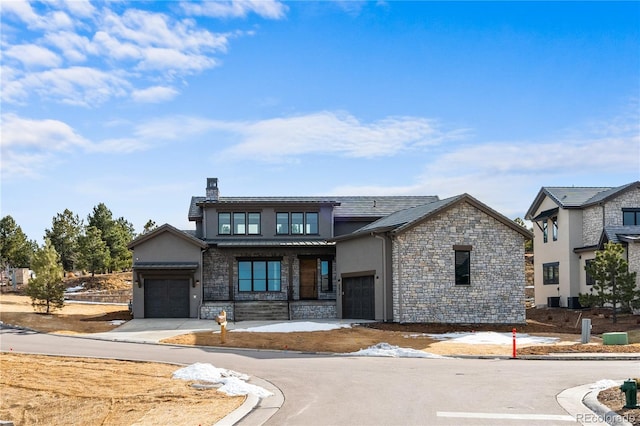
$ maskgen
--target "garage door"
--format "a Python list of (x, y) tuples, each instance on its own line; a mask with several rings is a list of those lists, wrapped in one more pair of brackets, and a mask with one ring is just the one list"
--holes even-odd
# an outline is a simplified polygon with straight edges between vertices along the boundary
[(374, 280), (374, 276), (363, 276), (361, 277), (351, 277), (343, 279), (343, 318), (354, 319), (375, 319), (375, 305)]
[(190, 281), (187, 279), (144, 279), (145, 297), (145, 318), (188, 318), (190, 313), (189, 304), (189, 285)]

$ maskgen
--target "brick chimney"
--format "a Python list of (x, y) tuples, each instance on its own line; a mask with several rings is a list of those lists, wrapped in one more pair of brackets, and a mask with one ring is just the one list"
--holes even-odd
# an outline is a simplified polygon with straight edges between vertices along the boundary
[(218, 179), (216, 178), (207, 178), (206, 196), (206, 200), (209, 201), (218, 201), (219, 195), (218, 183)]

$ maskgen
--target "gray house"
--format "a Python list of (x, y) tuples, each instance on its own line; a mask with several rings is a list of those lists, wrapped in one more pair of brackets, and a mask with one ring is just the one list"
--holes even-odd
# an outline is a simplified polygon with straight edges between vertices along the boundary
[(135, 317), (187, 317), (214, 318), (223, 308), (231, 320), (268, 319), (310, 319), (341, 318), (404, 322), (524, 323), (524, 240), (531, 237), (528, 231), (466, 194), (445, 200), (432, 196), (276, 197), (220, 197), (217, 178), (208, 178), (205, 196), (192, 197), (188, 217), (195, 223), (195, 231), (186, 232), (164, 225), (132, 241), (128, 247), (134, 251), (134, 285), (133, 312)]

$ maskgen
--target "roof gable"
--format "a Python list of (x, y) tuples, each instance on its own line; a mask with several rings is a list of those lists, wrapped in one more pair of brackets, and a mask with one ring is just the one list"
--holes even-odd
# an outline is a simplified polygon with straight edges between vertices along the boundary
[(150, 240), (164, 233), (169, 233), (188, 242), (204, 249), (208, 247), (206, 243), (187, 232), (179, 230), (171, 225), (165, 224), (145, 234), (139, 236), (130, 242), (127, 246), (129, 249), (133, 249), (134, 247)]
[(394, 234), (402, 233), (416, 225), (433, 217), (444, 211), (445, 211), (462, 202), (466, 202), (502, 223), (517, 232), (521, 234), (526, 238), (531, 239), (532, 235), (528, 230), (474, 198), (468, 194), (465, 193), (460, 195), (403, 210), (393, 213), (362, 228), (353, 233), (337, 239), (346, 239), (359, 236), (370, 233), (390, 232)]
[(526, 214), (525, 218), (530, 220), (539, 208), (545, 197), (549, 198), (560, 207), (564, 209), (580, 208), (606, 201), (613, 198), (630, 189), (640, 187), (640, 181), (637, 181), (617, 187), (542, 187)]

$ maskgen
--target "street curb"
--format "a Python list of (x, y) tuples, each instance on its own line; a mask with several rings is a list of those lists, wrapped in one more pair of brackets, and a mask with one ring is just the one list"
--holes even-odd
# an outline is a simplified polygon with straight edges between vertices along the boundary
[[(598, 417), (602, 419), (608, 424), (612, 426), (632, 426), (630, 422), (626, 421), (624, 417), (613, 411), (598, 401), (597, 397), (601, 390), (602, 389), (593, 389), (585, 395), (583, 399), (583, 404), (593, 411)], [(623, 381), (618, 381), (616, 385), (622, 385)]]
[[(597, 397), (601, 389), (592, 388), (595, 384), (591, 383), (564, 390), (556, 396), (556, 400), (561, 407), (583, 425), (600, 425), (623, 426), (632, 426), (626, 421), (618, 414), (598, 402)], [(617, 382), (622, 383), (622, 381)]]

